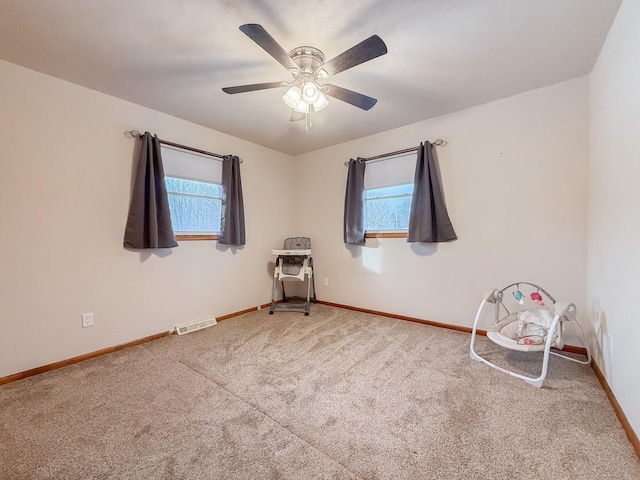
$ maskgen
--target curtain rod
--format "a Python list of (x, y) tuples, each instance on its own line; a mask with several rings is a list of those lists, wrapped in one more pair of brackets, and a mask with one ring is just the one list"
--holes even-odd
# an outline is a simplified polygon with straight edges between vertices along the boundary
[[(365, 158), (361, 159), (366, 162), (394, 156), (415, 151), (417, 151), (419, 147), (414, 147), (401, 150), (370, 157)], [(431, 144), (434, 146), (444, 146), (448, 145), (446, 141), (441, 139), (437, 139)], [(349, 162), (344, 162), (344, 166), (348, 166)]]
[[(159, 139), (160, 143), (168, 146), (172, 146), (178, 148), (196, 153), (213, 157), (220, 159), (224, 159), (226, 155), (222, 155), (202, 150), (187, 146), (164, 140)], [(144, 135), (136, 130), (125, 131), (125, 136), (132, 138), (140, 138)], [(244, 163), (242, 159), (240, 159), (240, 163)]]

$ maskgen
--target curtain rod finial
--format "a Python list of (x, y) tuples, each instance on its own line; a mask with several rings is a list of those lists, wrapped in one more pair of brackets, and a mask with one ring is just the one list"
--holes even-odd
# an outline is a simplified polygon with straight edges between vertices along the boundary
[(128, 131), (125, 131), (124, 133), (125, 137), (130, 138), (140, 138), (142, 135), (136, 130), (132, 130)]

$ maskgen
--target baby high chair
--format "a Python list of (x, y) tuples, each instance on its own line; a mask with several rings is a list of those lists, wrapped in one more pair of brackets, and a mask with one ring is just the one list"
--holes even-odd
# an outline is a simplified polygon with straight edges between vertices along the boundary
[[(291, 237), (284, 240), (284, 249), (272, 249), (271, 253), (276, 256), (273, 282), (271, 306), (268, 314), (273, 314), (276, 309), (281, 310), (304, 310), (304, 315), (308, 317), (312, 291), (313, 289), (313, 302), (317, 304), (313, 272), (313, 261), (311, 255), (311, 240), (307, 237)], [(302, 304), (287, 304), (287, 299), (284, 286), (284, 281), (297, 281), (304, 282), (306, 276), (307, 280), (307, 290), (306, 303)], [(283, 303), (276, 304), (276, 291), (278, 282), (282, 284)]]

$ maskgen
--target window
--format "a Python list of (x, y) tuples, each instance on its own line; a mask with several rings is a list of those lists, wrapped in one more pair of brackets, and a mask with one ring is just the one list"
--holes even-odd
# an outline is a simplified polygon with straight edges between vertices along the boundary
[(165, 177), (174, 232), (178, 235), (218, 235), (220, 230), (222, 185), (220, 185), (171, 177)]
[(162, 145), (162, 155), (173, 230), (178, 240), (210, 240), (217, 239), (220, 231), (222, 195), (221, 177), (222, 173), (222, 164), (214, 158), (171, 146)]
[(367, 237), (406, 237), (408, 226), (416, 159), (416, 153), (411, 153), (367, 163), (364, 182), (365, 192), (364, 212), (365, 218), (365, 229)]
[(375, 189), (365, 190), (365, 201), (364, 205), (365, 221), (365, 228), (367, 232), (396, 231), (406, 231), (408, 228), (411, 199), (413, 188), (413, 183), (409, 184)]

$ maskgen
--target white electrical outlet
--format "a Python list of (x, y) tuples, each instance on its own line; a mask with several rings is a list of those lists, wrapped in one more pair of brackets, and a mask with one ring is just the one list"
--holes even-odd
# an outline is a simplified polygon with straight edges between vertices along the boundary
[(93, 313), (84, 313), (86, 314), (82, 314), (82, 326), (83, 328), (93, 326)]
[(325, 277), (323, 280), (323, 284), (324, 286), (328, 286), (329, 285), (329, 281), (328, 278)]

